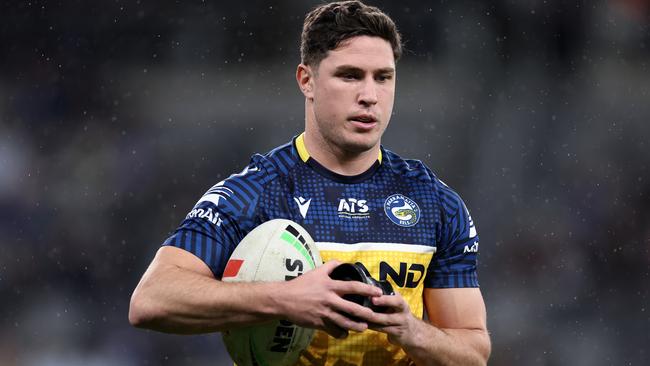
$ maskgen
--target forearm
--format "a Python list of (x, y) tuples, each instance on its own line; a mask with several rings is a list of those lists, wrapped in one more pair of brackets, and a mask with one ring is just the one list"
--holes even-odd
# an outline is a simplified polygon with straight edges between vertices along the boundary
[(277, 312), (272, 295), (276, 283), (225, 283), (173, 265), (168, 265), (148, 270), (133, 294), (129, 316), (131, 323), (137, 326), (164, 332), (189, 334), (219, 331), (235, 327), (262, 322), (277, 317)]
[(490, 350), (490, 341), (486, 330), (478, 329), (441, 329), (416, 318), (415, 330), (410, 340), (401, 346), (417, 366), (442, 365), (486, 365)]

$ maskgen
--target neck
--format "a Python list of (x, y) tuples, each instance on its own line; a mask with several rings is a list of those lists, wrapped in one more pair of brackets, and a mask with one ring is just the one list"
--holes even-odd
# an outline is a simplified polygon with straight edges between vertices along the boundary
[(310, 156), (327, 169), (335, 173), (348, 176), (352, 176), (360, 174), (368, 170), (378, 159), (380, 152), (380, 145), (378, 144), (369, 150), (358, 152), (348, 151), (323, 139), (318, 133), (307, 128), (304, 135), (304, 140), (305, 146)]

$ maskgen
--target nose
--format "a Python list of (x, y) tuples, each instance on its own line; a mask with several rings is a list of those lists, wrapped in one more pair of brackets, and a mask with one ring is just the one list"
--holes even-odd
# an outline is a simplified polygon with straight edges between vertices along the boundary
[(377, 85), (375, 85), (375, 81), (371, 79), (371, 80), (366, 79), (360, 84), (360, 88), (358, 96), (358, 103), (365, 107), (370, 106), (376, 104), (378, 100), (377, 97)]

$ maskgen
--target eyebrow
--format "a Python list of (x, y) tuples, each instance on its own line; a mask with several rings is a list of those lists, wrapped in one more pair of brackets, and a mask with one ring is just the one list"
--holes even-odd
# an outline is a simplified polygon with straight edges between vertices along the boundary
[[(336, 66), (335, 72), (339, 72), (354, 71), (356, 72), (361, 71), (365, 71), (360, 68), (356, 66), (350, 65), (341, 65), (337, 67)], [(391, 74), (395, 74), (395, 69), (392, 67), (384, 67), (386, 68), (380, 68), (372, 71), (374, 73)]]

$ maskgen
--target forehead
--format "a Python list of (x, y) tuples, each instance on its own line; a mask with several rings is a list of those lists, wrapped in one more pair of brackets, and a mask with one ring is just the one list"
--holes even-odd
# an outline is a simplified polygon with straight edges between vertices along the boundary
[(383, 38), (371, 36), (357, 36), (344, 40), (335, 50), (330, 50), (325, 58), (320, 63), (319, 68), (322, 66), (328, 68), (335, 68), (341, 65), (348, 65), (370, 70), (375, 69), (395, 68), (395, 61), (392, 48), (389, 42)]

